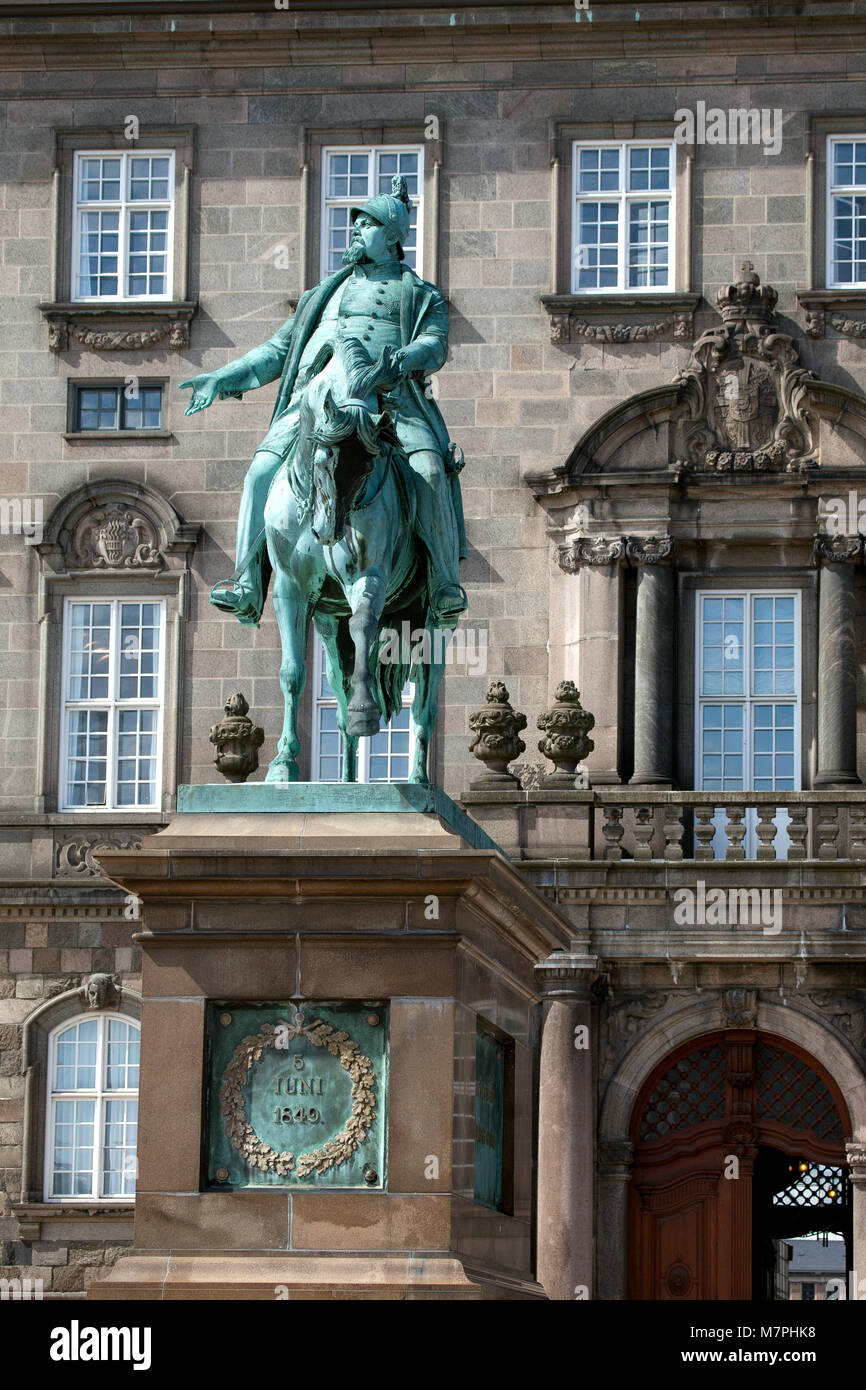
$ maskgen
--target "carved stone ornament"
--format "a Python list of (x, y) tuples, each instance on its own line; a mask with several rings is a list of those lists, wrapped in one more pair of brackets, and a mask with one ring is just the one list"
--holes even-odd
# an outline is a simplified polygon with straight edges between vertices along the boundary
[(803, 472), (817, 462), (817, 433), (806, 409), (808, 384), (817, 378), (799, 364), (799, 348), (792, 337), (776, 329), (773, 313), (778, 295), (771, 286), (763, 286), (751, 263), (744, 262), (738, 281), (719, 292), (715, 299), (724, 325), (704, 332), (695, 344), (690, 365), (676, 377), (683, 391), (682, 417), (675, 434), (675, 468), (714, 472), (762, 471)]
[(111, 975), (98, 973), (89, 976), (82, 986), (87, 1008), (93, 1010), (100, 1010), (111, 1007), (116, 1007), (119, 1002), (120, 993), (115, 980)]
[(624, 553), (625, 543), (622, 538), (609, 539), (601, 537), (581, 537), (559, 547), (558, 554), (558, 564), (565, 573), (577, 573), (583, 564), (598, 565), (614, 564), (620, 561)]
[(486, 767), (484, 776), (471, 784), (473, 788), (483, 786), (518, 787), (517, 779), (507, 771), (508, 764), (518, 758), (527, 746), (518, 735), (527, 725), (526, 715), (512, 709), (507, 689), (501, 681), (494, 681), (488, 688), (485, 706), (469, 715), (469, 726), (475, 736), (469, 745), (469, 750)]
[(158, 572), (165, 568), (165, 560), (160, 552), (156, 526), (144, 515), (116, 503), (103, 507), (99, 507), (83, 516), (74, 531), (68, 559), (71, 567), (121, 569), (144, 568)]
[[(550, 338), (552, 343), (560, 346), (579, 340), (601, 344), (642, 343), (667, 335), (680, 342), (690, 339), (693, 331), (694, 314), (701, 296), (688, 294), (672, 295), (665, 291), (650, 300), (627, 296), (612, 303), (604, 296), (564, 294), (542, 295), (542, 303), (550, 319)], [(636, 317), (613, 320), (611, 316), (619, 311)]]
[(846, 336), (858, 338), (866, 337), (866, 320), (860, 319), (850, 319), (838, 314), (830, 315), (830, 325), (837, 332)]
[(233, 783), (241, 783), (258, 768), (258, 751), (264, 740), (264, 730), (255, 724), (247, 717), (249, 708), (247, 701), (239, 691), (230, 696), (225, 705), (225, 718), (210, 728), (209, 739), (214, 746), (214, 762), (220, 774)]
[(134, 835), (116, 834), (97, 834), (88, 838), (79, 836), (57, 845), (55, 851), (55, 877), (86, 877), (101, 878), (101, 869), (96, 861), (103, 850), (139, 850), (141, 846), (141, 832)]
[(196, 303), (189, 301), (175, 301), (161, 305), (143, 305), (131, 303), (122, 305), (88, 304), (65, 302), (42, 304), (40, 310), (47, 321), (49, 348), (55, 352), (66, 351), (72, 344), (96, 351), (126, 351), (152, 348), (168, 339), (168, 347), (174, 351), (186, 350), (190, 344), (190, 321), (196, 310)]
[(852, 536), (825, 534), (819, 534), (815, 539), (814, 549), (816, 558), (833, 563), (850, 563), (856, 561), (862, 553), (864, 539), (860, 536)]
[(554, 763), (555, 771), (544, 778), (544, 787), (574, 788), (577, 764), (585, 759), (594, 748), (594, 743), (587, 735), (596, 722), (594, 716), (582, 708), (579, 692), (572, 681), (564, 681), (555, 689), (555, 703), (551, 710), (538, 716), (537, 727), (546, 736), (538, 742), (538, 750)]
[(758, 990), (736, 987), (721, 991), (720, 1002), (723, 1026), (734, 1028), (754, 1028), (757, 1022), (758, 1000)]
[[(375, 1118), (375, 1076), (372, 1062), (348, 1035), (319, 1019), (307, 1023), (300, 1011), (291, 1024), (264, 1025), (260, 1033), (244, 1038), (236, 1049), (223, 1077), (220, 1093), (221, 1110), (227, 1135), (236, 1149), (251, 1167), (285, 1177), (291, 1172), (300, 1178), (323, 1173), (346, 1162), (364, 1142)], [(249, 1073), (267, 1048), (275, 1047), (278, 1036), (289, 1041), (296, 1037), (304, 1037), (315, 1046), (325, 1048), (352, 1078), (352, 1113), (341, 1131), (319, 1149), (299, 1155), (286, 1151), (279, 1152), (260, 1139), (249, 1122), (243, 1092)]]
[(818, 309), (807, 309), (805, 312), (805, 332), (808, 337), (816, 339), (824, 337), (825, 333), (826, 314), (824, 310)]
[(845, 1144), (846, 1154), (846, 1164), (853, 1169), (863, 1169), (862, 1173), (857, 1174), (858, 1178), (866, 1179), (866, 1136), (861, 1136)]
[(608, 1011), (603, 1038), (601, 1065), (602, 1074), (607, 1075), (611, 1073), (620, 1060), (648, 1025), (658, 1019), (677, 996), (660, 992), (645, 994), (629, 998), (614, 1006)]
[(673, 327), (674, 337), (680, 340), (688, 336), (690, 320), (687, 314), (667, 315), (653, 323), (647, 324), (627, 324), (623, 322), (596, 324), (577, 318), (570, 321), (571, 332), (577, 336), (600, 342), (617, 343), (644, 342), (658, 337)]
[(675, 552), (675, 543), (671, 537), (660, 536), (640, 537), (633, 536), (626, 539), (626, 556), (631, 563), (637, 565), (647, 564), (651, 565), (662, 563), (671, 559)]

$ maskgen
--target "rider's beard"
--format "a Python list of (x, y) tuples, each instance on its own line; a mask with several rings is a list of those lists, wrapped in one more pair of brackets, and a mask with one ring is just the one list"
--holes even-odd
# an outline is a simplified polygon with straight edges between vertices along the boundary
[(353, 266), (367, 264), (371, 264), (372, 260), (368, 254), (362, 241), (358, 238), (353, 238), (344, 252), (342, 256), (342, 264), (345, 266)]

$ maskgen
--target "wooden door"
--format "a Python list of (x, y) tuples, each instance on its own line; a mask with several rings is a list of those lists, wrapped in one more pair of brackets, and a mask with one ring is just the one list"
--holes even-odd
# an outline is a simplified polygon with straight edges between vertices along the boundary
[(839, 1161), (846, 1111), (833, 1083), (817, 1074), (814, 1064), (790, 1045), (746, 1029), (733, 1029), (694, 1042), (672, 1054), (650, 1077), (637, 1101), (632, 1135), (636, 1147), (630, 1189), (629, 1234), (629, 1298), (658, 1301), (752, 1298), (753, 1254), (752, 1223), (752, 1179), (759, 1143), (770, 1143), (788, 1153), (808, 1153), (817, 1161)]

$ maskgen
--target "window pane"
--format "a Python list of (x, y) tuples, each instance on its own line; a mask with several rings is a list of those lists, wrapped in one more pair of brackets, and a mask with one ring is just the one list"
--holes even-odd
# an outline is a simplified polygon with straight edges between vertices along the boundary
[(95, 1101), (91, 1099), (57, 1101), (54, 1106), (54, 1139), (52, 1169), (53, 1175), (51, 1191), (53, 1196), (93, 1196), (93, 1174)]
[(103, 1154), (103, 1196), (133, 1196), (135, 1191), (137, 1132), (137, 1099), (117, 1099), (106, 1100)]
[(156, 738), (158, 714), (155, 709), (143, 710), (119, 710), (117, 718), (117, 806), (149, 806), (155, 804), (157, 755)]
[(118, 292), (119, 213), (115, 211), (94, 211), (79, 212), (79, 259), (77, 273), (77, 295), (81, 298), (91, 298), (103, 296), (116, 296)]
[(578, 246), (576, 251), (577, 279), (579, 288), (616, 288), (618, 276), (618, 240), (619, 208), (617, 203), (607, 202), (582, 202), (579, 208)]
[(108, 1032), (106, 1050), (106, 1090), (136, 1090), (139, 1082), (139, 1066), (140, 1032), (138, 1027), (121, 1019), (109, 1019), (108, 1024)]

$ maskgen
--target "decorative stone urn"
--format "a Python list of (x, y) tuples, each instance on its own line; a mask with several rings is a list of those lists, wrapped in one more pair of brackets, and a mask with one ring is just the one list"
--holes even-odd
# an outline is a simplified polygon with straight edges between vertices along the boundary
[(510, 704), (508, 691), (502, 682), (496, 680), (488, 687), (485, 707), (470, 714), (469, 725), (475, 736), (468, 749), (485, 765), (485, 774), (471, 784), (471, 788), (510, 788), (519, 785), (518, 779), (507, 771), (507, 766), (525, 751), (525, 745), (518, 733), (527, 726), (526, 716), (514, 710)]
[(220, 774), (232, 783), (242, 783), (258, 766), (258, 750), (264, 741), (264, 731), (247, 717), (249, 706), (243, 695), (238, 692), (230, 696), (225, 705), (225, 717), (210, 729), (209, 739), (215, 745), (214, 762)]
[(549, 711), (537, 717), (537, 726), (546, 736), (538, 742), (538, 750), (554, 763), (555, 771), (544, 778), (543, 785), (547, 788), (574, 789), (577, 765), (594, 749), (594, 742), (587, 736), (595, 721), (594, 716), (581, 707), (579, 691), (571, 680), (560, 683), (555, 692), (555, 703)]

